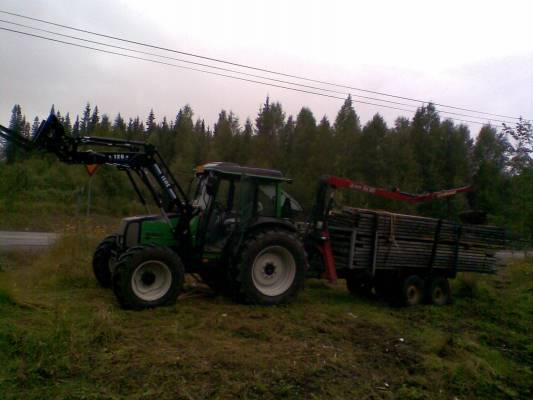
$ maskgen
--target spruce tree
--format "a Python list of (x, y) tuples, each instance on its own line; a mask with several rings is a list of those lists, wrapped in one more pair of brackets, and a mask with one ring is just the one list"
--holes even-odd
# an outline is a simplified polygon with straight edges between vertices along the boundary
[(31, 132), (31, 136), (34, 137), (36, 133), (40, 126), (40, 120), (38, 116), (36, 116), (32, 125)]
[(384, 143), (388, 132), (388, 128), (384, 120), (379, 114), (375, 114), (373, 118), (366, 124), (362, 130), (359, 145), (362, 151), (359, 152), (359, 157), (358, 162), (360, 166), (361, 178), (367, 183), (373, 185), (385, 185), (389, 183), (385, 181), (385, 171), (387, 167), (387, 160), (384, 153)]
[(95, 107), (90, 118), (87, 130), (88, 134), (90, 134), (98, 129), (100, 121), (99, 111), (97, 106), (95, 106)]
[(64, 126), (65, 130), (67, 133), (71, 133), (72, 129), (71, 118), (70, 120), (70, 115), (67, 111), (67, 113), (64, 119)]
[(77, 137), (81, 135), (81, 130), (79, 116), (78, 114), (76, 117), (76, 119), (72, 129), (72, 135), (75, 137)]
[(362, 150), (359, 146), (359, 142), (361, 133), (360, 121), (353, 107), (351, 96), (348, 96), (338, 113), (335, 120), (334, 127), (333, 148), (335, 149), (333, 158), (334, 173), (343, 176), (350, 177), (357, 180), (361, 175), (360, 166), (357, 161), (359, 155)]
[(507, 155), (510, 148), (510, 144), (504, 134), (498, 132), (494, 127), (488, 126), (483, 126), (476, 138), (472, 153), (472, 183), (474, 187), (474, 191), (469, 194), (470, 206), (474, 209), (481, 210), (493, 215), (501, 213), (502, 206), (505, 202), (506, 193), (506, 188), (509, 178), (507, 171), (508, 159)]
[(279, 136), (285, 122), (285, 114), (280, 103), (271, 103), (268, 96), (265, 102), (261, 107), (255, 121), (256, 129), (256, 134), (253, 157), (258, 166), (274, 168), (279, 160)]
[(157, 127), (155, 115), (153, 109), (151, 109), (148, 117), (146, 123), (146, 134), (149, 135), (153, 134), (156, 131)]
[(117, 137), (124, 137), (126, 132), (126, 128), (127, 128), (126, 124), (120, 113), (118, 113), (115, 119), (112, 127), (113, 135)]
[(103, 136), (110, 136), (111, 131), (112, 131), (111, 125), (108, 114), (103, 114), (100, 121), (99, 126), (98, 133)]
[[(9, 129), (15, 132), (15, 133), (23, 135), (25, 120), (22, 114), (22, 110), (20, 105), (15, 104), (12, 110), (12, 112), (9, 125)], [(20, 148), (15, 144), (8, 141), (5, 146), (5, 158), (7, 163), (12, 163), (20, 159), (22, 152)]]
[(91, 108), (89, 103), (87, 103), (83, 113), (82, 118), (79, 124), (79, 126), (80, 134), (84, 135), (88, 135), (91, 119)]

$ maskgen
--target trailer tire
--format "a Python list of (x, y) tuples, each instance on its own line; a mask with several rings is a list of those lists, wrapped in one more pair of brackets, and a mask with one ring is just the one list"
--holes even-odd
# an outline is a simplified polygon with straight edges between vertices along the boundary
[(441, 277), (432, 277), (427, 284), (428, 288), (427, 298), (430, 303), (437, 306), (441, 306), (445, 305), (450, 304), (451, 300), (451, 291), (448, 279)]
[(116, 253), (118, 248), (117, 243), (117, 235), (109, 235), (103, 239), (94, 252), (92, 263), (93, 271), (95, 277), (100, 286), (106, 288), (110, 288), (112, 283), (112, 271), (111, 266), (116, 260)]
[(423, 302), (424, 298), (424, 280), (417, 275), (410, 275), (405, 278), (401, 283), (400, 288), (398, 295), (398, 301), (401, 306), (410, 306), (417, 305)]
[(115, 267), (113, 277), (113, 290), (121, 306), (126, 309), (144, 309), (173, 304), (183, 289), (184, 275), (184, 267), (178, 255), (171, 248), (155, 246), (137, 246), (130, 249), (121, 255)]
[(376, 277), (374, 283), (374, 290), (377, 297), (382, 299), (389, 300), (393, 297), (394, 293), (394, 288), (392, 282), (393, 282), (393, 278), (387, 275), (387, 276)]
[(236, 263), (229, 269), (229, 288), (238, 300), (249, 304), (272, 305), (287, 303), (295, 299), (299, 291), (303, 288), (306, 272), (308, 268), (307, 259), (303, 246), (295, 235), (287, 230), (270, 228), (253, 233), (244, 240)]
[(347, 288), (350, 293), (355, 296), (364, 297), (371, 297), (373, 285), (371, 279), (354, 270), (349, 270), (346, 275), (346, 282)]

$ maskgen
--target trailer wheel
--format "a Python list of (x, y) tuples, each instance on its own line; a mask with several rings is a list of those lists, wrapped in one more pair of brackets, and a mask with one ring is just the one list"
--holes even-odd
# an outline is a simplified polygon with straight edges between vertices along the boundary
[(378, 298), (389, 300), (393, 297), (394, 293), (394, 289), (392, 283), (392, 278), (388, 276), (383, 276), (375, 278), (374, 286), (374, 290)]
[(140, 309), (151, 308), (174, 303), (182, 290), (184, 279), (184, 268), (177, 254), (169, 248), (153, 246), (137, 246), (130, 249), (120, 256), (113, 275), (113, 290), (122, 307), (128, 309)]
[(111, 287), (112, 276), (111, 269), (111, 265), (116, 261), (117, 239), (117, 235), (110, 235), (105, 237), (95, 250), (92, 263), (94, 276), (100, 285), (105, 288)]
[(294, 299), (303, 286), (307, 267), (307, 258), (301, 242), (296, 238), (294, 234), (285, 230), (274, 229), (260, 231), (251, 235), (244, 241), (237, 262), (230, 268), (230, 284), (238, 299), (251, 304), (274, 305), (288, 302)]
[(369, 278), (354, 270), (349, 270), (346, 275), (346, 280), (347, 288), (350, 293), (355, 296), (368, 297), (372, 294), (372, 282)]
[(424, 296), (424, 281), (417, 275), (411, 275), (406, 277), (401, 284), (399, 295), (399, 301), (400, 305), (407, 306), (411, 306), (419, 304), (423, 302)]
[(451, 292), (449, 282), (446, 278), (438, 277), (434, 277), (429, 280), (428, 295), (428, 299), (430, 303), (439, 306), (445, 305), (451, 303)]

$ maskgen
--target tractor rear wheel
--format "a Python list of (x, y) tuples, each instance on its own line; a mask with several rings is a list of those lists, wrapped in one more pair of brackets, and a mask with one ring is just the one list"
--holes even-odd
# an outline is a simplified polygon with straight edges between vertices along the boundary
[(118, 300), (122, 307), (128, 309), (138, 309), (151, 308), (174, 303), (182, 290), (184, 279), (184, 266), (176, 253), (167, 247), (147, 246), (137, 246), (130, 249), (121, 255), (115, 267), (113, 277), (113, 289)]
[(234, 284), (237, 297), (242, 301), (253, 304), (274, 305), (288, 302), (294, 299), (303, 286), (307, 267), (307, 259), (303, 246), (293, 233), (285, 230), (273, 229), (260, 231), (249, 236), (243, 243), (237, 263), (232, 267), (234, 271), (232, 280)]
[(112, 280), (111, 265), (116, 261), (117, 241), (117, 235), (110, 235), (105, 238), (102, 241), (95, 250), (92, 263), (94, 276), (100, 285), (105, 288), (111, 287)]

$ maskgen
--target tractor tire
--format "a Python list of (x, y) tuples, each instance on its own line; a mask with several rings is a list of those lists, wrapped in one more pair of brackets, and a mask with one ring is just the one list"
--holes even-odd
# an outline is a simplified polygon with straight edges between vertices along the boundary
[(243, 242), (240, 253), (237, 258), (237, 262), (230, 268), (230, 291), (241, 301), (249, 304), (270, 305), (284, 304), (294, 300), (299, 292), (303, 287), (308, 266), (306, 254), (300, 240), (291, 232), (279, 229), (270, 229), (256, 232), (252, 234)]
[(370, 297), (372, 294), (372, 287), (373, 289), (372, 281), (366, 277), (362, 275), (359, 271), (349, 270), (346, 275), (346, 283), (348, 291), (354, 296), (361, 297)]
[(110, 288), (112, 283), (112, 272), (111, 265), (116, 261), (117, 241), (117, 235), (110, 235), (105, 238), (102, 241), (95, 250), (92, 263), (94, 276), (100, 285), (105, 288)]
[(121, 306), (126, 309), (144, 309), (173, 304), (183, 289), (184, 277), (184, 267), (178, 255), (172, 250), (166, 247), (150, 246), (135, 246), (121, 255), (115, 267), (113, 277), (113, 290)]
[(446, 278), (440, 277), (434, 277), (429, 279), (427, 283), (427, 299), (429, 303), (437, 306), (441, 306), (445, 305), (450, 304), (451, 300), (451, 291), (450, 287), (449, 282)]
[(424, 281), (417, 274), (408, 276), (400, 283), (399, 292), (397, 296), (397, 300), (400, 306), (412, 306), (417, 305), (422, 303), (424, 299)]

